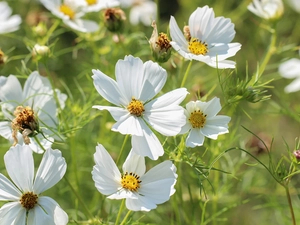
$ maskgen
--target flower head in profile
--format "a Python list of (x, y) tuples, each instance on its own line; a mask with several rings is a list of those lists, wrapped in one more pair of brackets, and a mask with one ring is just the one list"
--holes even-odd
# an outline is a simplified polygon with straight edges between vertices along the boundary
[(267, 20), (275, 20), (279, 19), (282, 15), (284, 11), (284, 8), (282, 0), (252, 0), (254, 1), (247, 6), (248, 10), (260, 17)]
[[(7, 77), (1, 76), (0, 79), (0, 105), (6, 121), (0, 121), (0, 135), (8, 140), (15, 145), (18, 143), (23, 143), (29, 145), (32, 150), (38, 153), (42, 153), (43, 149), (40, 147), (40, 143), (46, 149), (52, 145), (53, 139), (61, 139), (57, 134), (58, 119), (57, 118), (57, 108), (52, 87), (50, 81), (45, 77), (40, 76), (37, 71), (31, 73), (26, 81), (23, 90), (18, 79), (13, 74)], [(58, 90), (56, 90), (57, 97), (60, 103), (62, 109), (67, 96)]]
[(187, 119), (186, 124), (182, 129), (180, 133), (183, 134), (189, 132), (188, 136), (186, 140), (186, 146), (191, 147), (202, 146), (204, 142), (205, 137), (213, 139), (217, 139), (218, 135), (228, 133), (228, 124), (231, 118), (227, 116), (221, 115), (216, 114), (221, 110), (220, 99), (215, 97), (208, 102), (203, 102), (198, 100), (189, 102), (186, 106), (185, 114)]
[(117, 0), (83, 0), (85, 4), (85, 6), (83, 8), (84, 11), (87, 12), (97, 12), (103, 9), (105, 9), (118, 6), (120, 5), (120, 2)]
[(293, 58), (279, 65), (279, 72), (282, 77), (290, 79), (295, 79), (287, 86), (286, 86), (284, 90), (288, 93), (300, 91), (300, 60), (296, 58)]
[(157, 11), (157, 6), (155, 2), (151, 0), (119, 0), (122, 8), (131, 8), (130, 13), (129, 19), (131, 24), (136, 25), (140, 23), (140, 22), (144, 24), (146, 26), (150, 26), (152, 21), (156, 19)]
[(28, 146), (24, 145), (17, 145), (6, 152), (4, 158), (6, 170), (12, 181), (8, 179), (2, 174), (0, 174), (0, 200), (9, 202), (0, 207), (0, 224), (16, 224), (21, 225), (32, 224), (42, 224), (65, 225), (68, 221), (68, 216), (63, 209), (61, 209), (58, 203), (51, 198), (40, 195), (45, 191), (49, 189), (61, 180), (66, 171), (66, 163), (59, 150), (48, 149), (44, 154), (39, 167), (34, 178), (34, 161), (32, 152)]
[(237, 51), (239, 51), (241, 47), (241, 43), (230, 43), (233, 39), (235, 35), (234, 25), (231, 20), (223, 17), (215, 17), (213, 9), (206, 6), (200, 8), (198, 7), (191, 15), (189, 19), (188, 26), (183, 27), (183, 33), (178, 26), (175, 18), (171, 15), (170, 24), (170, 34), (172, 39), (171, 44), (176, 51), (185, 58), (189, 60), (195, 60), (203, 62), (212, 67), (225, 68), (235, 68), (235, 62), (226, 59), (235, 55)]
[(138, 211), (149, 211), (156, 208), (157, 204), (161, 204), (169, 200), (170, 196), (175, 193), (174, 185), (175, 185), (177, 176), (176, 172), (176, 168), (171, 161), (164, 161), (151, 169), (145, 173), (146, 169), (144, 157), (137, 155), (132, 151), (129, 154), (123, 166), (123, 171), (122, 175), (111, 157), (103, 146), (99, 144), (96, 148), (96, 152), (94, 155), (94, 159), (96, 164), (93, 168), (92, 174), (95, 185), (99, 192), (105, 195), (109, 195), (108, 198), (113, 199), (126, 199), (126, 206), (129, 210)]
[(7, 2), (3, 1), (1, 1), (0, 4), (0, 34), (9, 33), (18, 30), (20, 25), (22, 21), (20, 16), (18, 15), (12, 15), (11, 17), (12, 12), (11, 8), (8, 6)]
[(136, 154), (143, 156), (147, 156), (152, 159), (156, 160), (159, 156), (163, 155), (164, 151), (160, 142), (156, 136), (148, 126), (149, 125), (155, 130), (166, 136), (173, 136), (178, 134), (185, 122), (185, 118), (183, 108), (179, 105), (183, 100), (187, 94), (186, 88), (182, 88), (174, 90), (154, 99), (152, 98), (159, 93), (165, 84), (167, 77), (166, 71), (156, 63), (149, 61), (143, 63), (141, 59), (130, 56), (126, 56), (124, 60), (119, 60), (116, 65), (115, 71), (116, 75), (116, 81), (112, 79), (98, 70), (93, 70), (94, 85), (99, 94), (108, 101), (117, 107), (107, 106), (92, 106), (100, 110), (108, 110), (117, 122), (113, 125), (112, 130), (124, 134), (128, 134), (132, 135), (132, 147)]
[(72, 0), (55, 0), (57, 1), (49, 0), (41, 0), (42, 3), (51, 13), (59, 18), (61, 18), (64, 23), (71, 28), (78, 31), (86, 33), (98, 31), (99, 27), (97, 23), (93, 21), (82, 19), (82, 18), (85, 14), (84, 8), (86, 5), (84, 1)]

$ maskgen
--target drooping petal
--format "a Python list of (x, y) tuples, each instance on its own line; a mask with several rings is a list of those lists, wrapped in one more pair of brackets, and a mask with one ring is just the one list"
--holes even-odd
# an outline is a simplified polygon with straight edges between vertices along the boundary
[(222, 63), (222, 61), (226, 59), (235, 55), (241, 48), (241, 44), (239, 43), (231, 43), (227, 44), (221, 43), (219, 44), (214, 44), (214, 46), (209, 50), (208, 55), (211, 56), (211, 60), (216, 62), (215, 67), (221, 68), (219, 64), (219, 62)]
[(1, 121), (0, 124), (0, 136), (4, 137), (4, 138), (9, 140), (13, 142), (12, 134), (11, 123), (12, 122), (6, 121)]
[(138, 199), (138, 194), (129, 190), (128, 190), (124, 188), (119, 188), (119, 191), (116, 192), (108, 196), (107, 198), (112, 199), (117, 199), (117, 200), (126, 198), (127, 199)]
[(11, 181), (4, 176), (5, 175), (0, 174), (0, 201), (18, 201), (20, 198), (22, 194)]
[(24, 207), (23, 208), (19, 202), (11, 202), (4, 204), (0, 209), (0, 224), (7, 225), (25, 225), (26, 223), (26, 210)]
[(98, 70), (92, 70), (93, 74), (92, 78), (94, 79), (94, 85), (99, 94), (108, 101), (113, 104), (119, 106), (127, 106), (129, 102), (128, 101), (124, 95), (123, 97), (123, 93), (121, 93), (119, 88), (117, 82), (112, 79)]
[(235, 68), (236, 62), (230, 60), (226, 60), (218, 61), (218, 62), (210, 60), (212, 61), (208, 62), (207, 61), (207, 65), (208, 65), (214, 68), (222, 69)]
[(141, 177), (145, 172), (146, 171), (145, 158), (142, 156), (138, 155), (133, 151), (131, 150), (126, 159), (123, 165), (123, 173), (128, 172), (128, 173), (132, 172)]
[(99, 29), (99, 25), (95, 22), (90, 20), (86, 20), (78, 18), (79, 19), (70, 20), (68, 17), (67, 19), (63, 19), (63, 21), (66, 25), (75, 30), (85, 33), (89, 33), (97, 31)]
[(96, 152), (94, 155), (94, 160), (96, 164), (93, 168), (92, 175), (92, 177), (95, 183), (96, 189), (97, 187), (98, 191), (105, 195), (110, 195), (118, 191), (121, 187), (121, 174), (117, 167), (115, 163), (104, 147), (100, 144), (96, 147)]
[(42, 224), (45, 225), (55, 225), (53, 217), (45, 212), (43, 208), (42, 208), (38, 205), (32, 209), (28, 211), (27, 222), (27, 224), (34, 225), (38, 225)]
[(205, 137), (204, 136), (200, 131), (200, 130), (196, 128), (192, 128), (186, 139), (186, 145), (187, 147), (191, 147), (193, 148), (197, 146), (202, 146), (204, 142)]
[[(36, 223), (36, 225), (41, 224), (45, 224), (40, 221), (43, 220), (45, 218), (50, 224), (54, 222), (55, 225), (66, 225), (68, 222), (68, 216), (64, 210), (60, 207), (58, 203), (51, 198), (42, 196), (43, 197), (39, 197), (38, 203), (41, 207), (42, 208), (39, 207), (38, 211), (35, 211), (34, 213), (39, 219), (35, 220), (40, 223)], [(40, 210), (42, 209), (42, 213)]]
[(145, 102), (153, 98), (153, 97), (159, 93), (165, 84), (167, 78), (167, 74), (166, 70), (159, 66), (158, 64), (151, 61), (147, 61), (144, 65), (144, 75), (143, 73), (144, 80), (140, 97), (140, 101), (141, 100)]
[(56, 184), (57, 182), (61, 180), (64, 175), (66, 171), (66, 164), (65, 160), (62, 156), (60, 151), (56, 150), (48, 149), (44, 154), (42, 160), (38, 169), (34, 183), (33, 189), (35, 193), (39, 194), (50, 188)]
[(144, 72), (143, 63), (141, 59), (128, 55), (130, 56), (125, 56), (124, 60), (118, 60), (118, 61), (115, 68), (116, 80), (121, 93), (126, 97), (127, 103), (125, 106), (133, 99), (131, 98), (140, 99), (142, 89), (144, 80), (143, 74)]
[(151, 210), (151, 209), (155, 209), (157, 206), (154, 202), (150, 201), (149, 200), (149, 199), (143, 196), (139, 196), (139, 198), (137, 199), (127, 198), (126, 201), (126, 208), (133, 211), (145, 211), (147, 212)]
[(228, 133), (228, 128), (221, 126), (205, 125), (204, 127), (200, 129), (200, 132), (205, 136), (212, 139), (216, 140), (218, 136), (218, 135)]
[(112, 130), (115, 131), (119, 132), (122, 134), (128, 134), (140, 136), (143, 134), (142, 131), (143, 127), (147, 126), (146, 125), (142, 118), (134, 116), (129, 113), (126, 115), (125, 115), (122, 117), (113, 125)]
[(164, 153), (164, 150), (158, 139), (154, 133), (146, 126), (142, 131), (143, 131), (143, 136), (139, 136), (133, 135), (131, 140), (132, 146), (132, 150), (137, 154), (142, 156), (146, 156), (153, 160), (157, 160), (160, 155), (161, 157)]
[(32, 191), (32, 187), (34, 175), (34, 163), (32, 153), (32, 151), (29, 146), (25, 145), (22, 146), (18, 144), (18, 145), (14, 146), (9, 149), (4, 156), (4, 158), (6, 169), (9, 175), (12, 180), (22, 192)]

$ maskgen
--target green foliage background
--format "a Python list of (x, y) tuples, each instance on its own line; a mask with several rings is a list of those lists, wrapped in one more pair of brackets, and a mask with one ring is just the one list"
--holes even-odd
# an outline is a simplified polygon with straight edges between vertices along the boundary
[[(297, 139), (300, 135), (300, 92), (287, 94), (282, 90), (291, 81), (281, 78), (278, 72), (278, 65), (285, 60), (291, 58), (299, 58), (297, 47), (300, 43), (300, 15), (295, 12), (285, 3), (285, 13), (276, 25), (277, 40), (274, 52), (259, 82), (260, 84), (269, 83), (260, 89), (265, 91), (262, 96), (271, 96), (265, 101), (251, 102), (251, 98), (240, 99), (245, 90), (239, 87), (256, 72), (262, 61), (270, 43), (271, 34), (265, 28), (267, 23), (247, 10), (248, 0), (196, 0), (159, 1), (161, 16), (157, 21), (159, 30), (167, 33), (170, 15), (174, 15), (180, 27), (188, 23), (189, 16), (196, 8), (207, 5), (213, 8), (216, 15), (230, 18), (235, 25), (236, 35), (233, 42), (242, 43), (242, 49), (232, 58), (237, 64), (236, 70), (217, 70), (199, 62), (194, 61), (185, 86), (190, 93), (183, 105), (191, 100), (195, 100), (200, 93), (202, 100), (209, 100), (215, 96), (220, 97), (223, 108), (221, 114), (232, 116), (228, 134), (220, 136), (217, 141), (206, 139), (204, 146), (185, 150), (180, 156), (179, 152), (182, 147), (181, 137), (164, 139), (160, 134), (159, 139), (164, 143), (166, 154), (155, 162), (146, 159), (148, 169), (160, 162), (169, 158), (175, 161), (179, 175), (175, 193), (170, 200), (148, 213), (142, 212), (133, 212), (127, 224), (177, 224), (237, 225), (270, 224), (277, 225), (292, 224), (285, 189), (277, 183), (266, 169), (246, 152), (237, 149), (224, 152), (235, 147), (245, 149), (269, 168), (274, 167), (278, 177), (283, 176), (289, 168), (292, 158), (292, 151), (296, 149)], [(123, 32), (117, 35), (124, 41), (115, 43), (116, 35), (106, 30), (103, 24), (103, 15), (99, 13), (91, 13), (86, 17), (99, 21), (102, 28), (96, 35), (76, 33), (62, 24), (55, 30), (47, 43), (51, 48), (50, 59), (38, 61), (32, 58), (30, 50), (38, 40), (31, 29), (40, 18), (45, 19), (49, 27), (57, 19), (37, 1), (29, 0), (8, 0), (14, 14), (22, 15), (23, 22), (19, 31), (0, 36), (0, 47), (9, 58), (8, 62), (0, 67), (0, 74), (6, 76), (13, 74), (23, 79), (36, 69), (42, 74), (49, 72), (57, 87), (68, 95), (67, 104), (61, 115), (60, 129), (67, 141), (61, 143), (55, 143), (53, 147), (61, 150), (69, 166), (64, 179), (44, 194), (53, 197), (69, 215), (70, 224), (114, 224), (121, 201), (109, 200), (97, 191), (91, 176), (92, 168), (94, 164), (93, 157), (97, 143), (102, 143), (116, 160), (125, 137), (110, 130), (113, 120), (108, 112), (92, 109), (92, 105), (109, 105), (96, 91), (93, 86), (91, 69), (97, 69), (114, 78), (114, 68), (117, 61), (130, 54), (143, 60), (153, 60), (148, 42), (152, 32), (152, 27), (132, 26), (127, 20)], [(188, 63), (173, 52), (170, 61), (160, 65), (168, 71), (168, 81), (162, 91), (166, 92), (179, 87)], [(299, 176), (294, 175), (289, 186), (296, 220), (300, 222)], [(0, 138), (0, 159), (10, 147), (5, 139)], [(270, 149), (270, 155), (256, 144), (260, 141), (254, 136), (259, 136)], [(129, 153), (131, 141), (127, 141), (125, 151)], [(6, 174), (4, 164), (0, 163), (1, 173)], [(35, 154), (37, 166), (42, 156)], [(124, 161), (128, 154), (122, 154), (120, 162)], [(211, 165), (214, 169), (208, 170)]]

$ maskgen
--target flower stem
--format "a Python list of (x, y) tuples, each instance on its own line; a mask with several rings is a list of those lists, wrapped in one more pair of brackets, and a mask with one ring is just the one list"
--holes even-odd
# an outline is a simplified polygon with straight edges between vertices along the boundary
[[(125, 199), (122, 199), (122, 200), (118, 214), (116, 220), (115, 225), (118, 225), (120, 218), (122, 212), (125, 205)], [(124, 220), (126, 218), (125, 216)]]
[(124, 225), (132, 211), (130, 210), (129, 210), (126, 215), (124, 219), (123, 220), (120, 225)]
[(121, 149), (116, 162), (116, 165), (118, 165), (118, 163), (121, 157), (123, 151), (126, 143), (129, 135), (126, 135), (123, 142)]
[(182, 81), (180, 87), (184, 87), (188, 74), (190, 70), (192, 63), (192, 59), (189, 63), (189, 64), (185, 73)]
[(284, 186), (286, 191), (286, 194), (288, 201), (291, 214), (293, 225), (296, 225), (296, 222), (293, 208), (290, 194), (288, 186)]
[(60, 20), (57, 19), (53, 24), (48, 31), (46, 35), (41, 42), (40, 45), (44, 45), (49, 41), (50, 37), (53, 33), (60, 23)]

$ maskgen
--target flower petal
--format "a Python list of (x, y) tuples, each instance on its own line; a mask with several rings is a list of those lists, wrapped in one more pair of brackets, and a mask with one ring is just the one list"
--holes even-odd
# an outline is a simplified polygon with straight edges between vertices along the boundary
[(5, 153), (4, 158), (6, 169), (9, 175), (12, 180), (22, 192), (25, 192), (32, 191), (32, 187), (34, 174), (34, 163), (31, 149), (26, 145), (20, 146), (22, 145), (17, 145), (11, 148)]
[(19, 201), (20, 198), (22, 194), (16, 187), (13, 183), (2, 174), (0, 174), (0, 200), (3, 201)]
[(220, 99), (216, 97), (214, 97), (214, 98), (207, 102), (206, 103), (201, 109), (203, 112), (203, 113), (207, 115), (207, 119), (208, 118), (216, 116), (216, 115), (221, 109)]
[(284, 90), (285, 90), (286, 93), (296, 92), (300, 90), (300, 77), (297, 79), (296, 79), (290, 83), (290, 84), (286, 86)]
[(11, 140), (9, 141), (13, 142), (12, 134), (11, 123), (12, 122), (6, 121), (1, 121), (0, 124), (0, 135), (6, 139)]
[(7, 225), (22, 225), (26, 224), (26, 210), (24, 207), (23, 208), (19, 202), (10, 202), (3, 205), (0, 210), (0, 224)]
[(300, 59), (294, 58), (289, 60), (288, 60), (280, 64), (279, 68), (279, 72), (282, 77), (287, 78), (293, 78), (300, 77)]
[(22, 104), (23, 100), (23, 94), (21, 85), (19, 81), (14, 75), (11, 75), (7, 77), (1, 76), (0, 79), (0, 99), (2, 102), (6, 102), (11, 104), (16, 107), (18, 105)]
[(182, 32), (178, 26), (178, 25), (174, 17), (172, 16), (171, 15), (169, 26), (170, 31), (170, 35), (172, 39), (172, 42), (170, 43), (174, 49), (174, 46), (172, 45), (176, 43), (177, 48), (175, 48), (176, 52), (177, 51), (180, 49), (181, 49), (186, 52), (188, 51), (188, 42), (184, 36)]
[(192, 128), (187, 138), (186, 139), (186, 145), (187, 147), (191, 147), (193, 148), (197, 146), (202, 146), (204, 142), (204, 136), (200, 131), (200, 130), (196, 128)]
[(143, 120), (139, 117), (137, 117), (128, 113), (129, 114), (125, 115), (122, 117), (113, 125), (112, 130), (118, 132), (125, 135), (126, 134), (128, 134), (140, 136), (144, 133), (142, 131), (143, 127), (147, 126)]
[(65, 160), (62, 156), (60, 151), (56, 150), (48, 149), (44, 154), (41, 162), (37, 172), (33, 187), (35, 193), (39, 194), (50, 188), (56, 184), (57, 182), (61, 180), (64, 175), (66, 171), (66, 164)]
[(227, 133), (229, 132), (227, 128), (222, 126), (205, 125), (204, 127), (200, 129), (200, 132), (205, 136), (212, 139), (216, 140), (218, 136), (218, 135)]
[(117, 121), (121, 119), (120, 118), (128, 114), (128, 110), (123, 108), (118, 107), (104, 106), (103, 106), (96, 105), (91, 108), (95, 108), (101, 110), (108, 110), (114, 119), (115, 120)]
[(92, 175), (92, 177), (95, 183), (95, 185), (99, 192), (105, 195), (110, 195), (116, 192), (122, 187), (121, 184), (121, 174), (117, 167), (115, 163), (104, 147), (100, 144), (96, 147), (96, 152), (94, 155), (94, 160), (96, 164), (93, 168)]
[(133, 135), (131, 140), (132, 146), (132, 150), (137, 154), (142, 156), (146, 156), (153, 160), (157, 160), (160, 155), (161, 157), (164, 153), (164, 150), (158, 139), (154, 133), (146, 126), (142, 131), (143, 131), (143, 136), (139, 136)]
[(145, 110), (144, 119), (156, 130), (166, 136), (172, 136), (177, 134), (180, 132), (181, 128), (186, 122), (186, 118), (184, 114), (184, 109), (179, 105), (183, 100), (188, 92), (187, 92), (185, 88), (180, 88), (167, 93), (153, 100), (145, 105)]
[(93, 74), (92, 78), (94, 79), (94, 85), (99, 94), (108, 101), (113, 104), (119, 106), (127, 106), (129, 102), (128, 101), (124, 95), (123, 97), (123, 93), (121, 93), (119, 88), (117, 82), (112, 79), (98, 70), (92, 70)]
[(85, 33), (89, 33), (97, 31), (99, 29), (99, 25), (95, 22), (90, 20), (86, 20), (77, 18), (78, 19), (70, 20), (68, 17), (67, 19), (63, 19), (63, 21), (66, 25), (75, 30)]
[(135, 152), (131, 150), (126, 159), (126, 160), (123, 165), (123, 170), (124, 174), (126, 172), (130, 173), (130, 172), (134, 173), (139, 176), (141, 177), (145, 172), (146, 171), (145, 158), (141, 156), (136, 154)]

